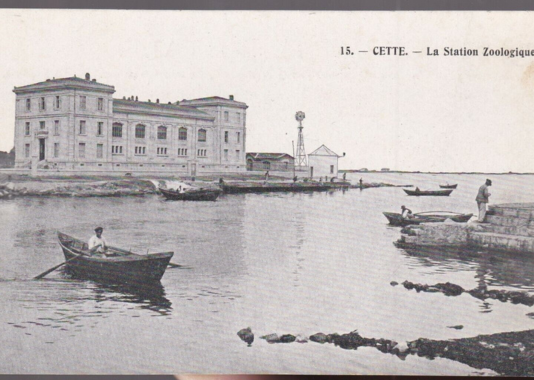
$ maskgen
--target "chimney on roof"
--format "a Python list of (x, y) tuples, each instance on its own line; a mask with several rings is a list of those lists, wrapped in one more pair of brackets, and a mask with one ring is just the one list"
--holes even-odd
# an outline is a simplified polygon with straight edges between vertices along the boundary
[(149, 99), (148, 98), (148, 102), (151, 103), (151, 100)]
[(168, 104), (170, 105), (171, 103), (169, 100)]
[(90, 79), (90, 73), (86, 73), (85, 76), (85, 80), (89, 81)]
[(123, 96), (123, 100), (126, 100), (126, 98), (127, 97)]
[(138, 96), (136, 96), (135, 99), (135, 101), (138, 101)]
[(229, 95), (229, 99), (232, 100), (234, 100), (234, 95)]
[(92, 82), (96, 82), (96, 79), (92, 79)]
[(158, 100), (157, 98), (156, 103), (159, 103), (159, 99)]

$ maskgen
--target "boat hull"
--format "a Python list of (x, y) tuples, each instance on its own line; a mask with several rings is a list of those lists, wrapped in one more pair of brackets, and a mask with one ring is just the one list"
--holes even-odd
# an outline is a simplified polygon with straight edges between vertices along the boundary
[(412, 196), (448, 196), (452, 193), (453, 189), (446, 190), (426, 191), (422, 191), (403, 189), (406, 194)]
[(221, 193), (221, 190), (196, 190), (188, 191), (180, 193), (181, 192), (171, 190), (163, 189), (159, 189), (162, 194), (164, 195), (167, 200), (195, 201), (215, 201)]
[(59, 239), (62, 250), (66, 260), (70, 260), (66, 265), (66, 272), (71, 275), (78, 277), (117, 283), (137, 285), (143, 283), (160, 281), (173, 255), (173, 252), (169, 252), (146, 255), (138, 255), (122, 250), (115, 249), (116, 252), (121, 252), (124, 254), (110, 257), (104, 257), (96, 255), (90, 256), (85, 244), (79, 240), (75, 239), (63, 234), (59, 233)]
[(415, 225), (423, 223), (430, 223), (443, 222), (447, 219), (451, 219), (455, 222), (464, 223), (470, 220), (473, 214), (444, 215), (431, 214), (422, 216), (416, 216), (413, 218), (403, 218), (401, 214), (395, 213), (383, 212), (384, 216), (388, 219), (390, 225), (396, 226), (400, 226)]
[(440, 188), (445, 189), (456, 189), (458, 185), (456, 184), (452, 185), (439, 185)]

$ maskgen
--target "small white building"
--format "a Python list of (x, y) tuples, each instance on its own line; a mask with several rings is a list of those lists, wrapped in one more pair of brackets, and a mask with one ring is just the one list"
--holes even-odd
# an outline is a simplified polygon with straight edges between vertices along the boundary
[(308, 155), (308, 163), (309, 167), (310, 177), (337, 177), (338, 175), (338, 159), (344, 156), (340, 156), (328, 148), (324, 144), (320, 147)]

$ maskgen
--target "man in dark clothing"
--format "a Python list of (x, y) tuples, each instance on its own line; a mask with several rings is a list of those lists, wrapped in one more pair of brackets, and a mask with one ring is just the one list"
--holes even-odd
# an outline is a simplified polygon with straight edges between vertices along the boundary
[(483, 223), (485, 219), (487, 202), (489, 204), (489, 196), (491, 195), (488, 190), (488, 187), (492, 185), (492, 181), (490, 179), (486, 179), (486, 181), (479, 189), (476, 198), (479, 214), (478, 218), (478, 222)]

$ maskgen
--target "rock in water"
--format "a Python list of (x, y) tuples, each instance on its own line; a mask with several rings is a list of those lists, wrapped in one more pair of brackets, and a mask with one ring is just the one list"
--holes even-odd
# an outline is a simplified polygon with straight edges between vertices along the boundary
[(248, 344), (250, 347), (254, 340), (254, 335), (252, 332), (250, 327), (247, 327), (247, 328), (240, 330), (237, 334), (240, 338), (242, 340)]

